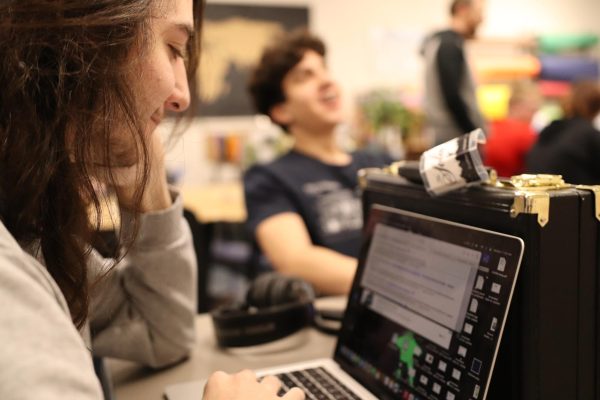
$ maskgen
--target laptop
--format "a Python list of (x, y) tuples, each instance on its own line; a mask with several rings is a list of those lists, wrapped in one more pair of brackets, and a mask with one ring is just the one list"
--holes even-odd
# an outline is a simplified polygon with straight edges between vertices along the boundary
[[(485, 399), (517, 277), (524, 248), (524, 242), (517, 237), (379, 205), (374, 205), (368, 218), (356, 276), (352, 287), (333, 358), (293, 364), (257, 371), (258, 376), (269, 374), (277, 375), (283, 383), (282, 391), (295, 385), (305, 389), (307, 399), (339, 399), (474, 400)], [(169, 400), (196, 399), (202, 393), (204, 382), (191, 382), (169, 386), (164, 391)]]

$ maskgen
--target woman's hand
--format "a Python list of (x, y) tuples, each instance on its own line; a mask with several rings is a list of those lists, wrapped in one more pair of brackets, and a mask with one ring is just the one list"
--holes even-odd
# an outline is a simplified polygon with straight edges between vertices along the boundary
[[(136, 191), (138, 182), (136, 180), (137, 175), (142, 173), (140, 164), (133, 164), (131, 162), (113, 163), (124, 166), (112, 167), (112, 172), (114, 180), (112, 183), (120, 206), (125, 209), (143, 212), (150, 212), (168, 208), (173, 203), (168, 188), (164, 158), (165, 154), (161, 139), (157, 132), (153, 132), (149, 137), (148, 143), (149, 169), (148, 181), (144, 190), (139, 208), (135, 210), (134, 198)], [(99, 173), (101, 181), (110, 184), (106, 176), (108, 171), (104, 170)]]
[(245, 370), (233, 375), (219, 371), (212, 374), (207, 383), (204, 391), (203, 400), (269, 400), (274, 399), (303, 400), (305, 397), (304, 392), (298, 388), (294, 388), (287, 392), (284, 396), (280, 397), (277, 394), (281, 386), (280, 382), (276, 377), (270, 376), (265, 377), (259, 382), (253, 372), (249, 370)]

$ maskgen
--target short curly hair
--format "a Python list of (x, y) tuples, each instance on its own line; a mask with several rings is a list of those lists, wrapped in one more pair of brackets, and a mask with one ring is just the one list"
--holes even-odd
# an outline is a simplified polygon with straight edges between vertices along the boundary
[[(265, 49), (259, 62), (252, 74), (248, 86), (248, 90), (257, 112), (270, 116), (270, 112), (274, 106), (285, 101), (285, 95), (283, 91), (282, 83), (285, 77), (302, 59), (307, 50), (311, 50), (325, 57), (326, 48), (322, 40), (305, 30), (300, 30), (287, 34)], [(278, 123), (287, 133), (287, 126)]]

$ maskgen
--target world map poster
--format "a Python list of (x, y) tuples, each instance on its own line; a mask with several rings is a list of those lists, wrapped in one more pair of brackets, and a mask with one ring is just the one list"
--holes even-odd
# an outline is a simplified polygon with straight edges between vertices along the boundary
[(279, 35), (287, 31), (308, 26), (309, 10), (305, 7), (283, 7), (223, 4), (206, 4), (203, 34), (203, 38), (201, 59), (197, 77), (198, 85), (199, 108), (196, 112), (203, 116), (234, 116), (255, 114), (246, 89), (250, 73), (258, 61), (264, 48)]

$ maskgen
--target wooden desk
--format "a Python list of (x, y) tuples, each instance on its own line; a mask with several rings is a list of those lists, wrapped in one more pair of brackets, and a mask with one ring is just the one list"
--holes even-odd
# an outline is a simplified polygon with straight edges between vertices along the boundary
[(246, 218), (246, 212), (244, 200), (243, 187), (242, 182), (230, 182), (228, 183), (222, 183), (197, 186), (182, 186), (181, 191), (185, 208), (190, 210), (195, 216), (197, 220), (203, 223), (220, 222), (244, 222)]
[[(176, 383), (202, 379), (208, 377), (213, 371), (220, 370), (232, 373), (245, 368), (258, 369), (288, 363), (332, 356), (336, 341), (335, 337), (323, 334), (311, 328), (307, 328), (282, 340), (261, 346), (224, 350), (217, 347), (209, 314), (201, 314), (196, 319), (197, 338), (196, 345), (189, 360), (170, 368), (154, 371), (134, 363), (109, 359), (107, 364), (112, 376), (116, 399), (121, 400), (162, 400), (165, 386)], [(317, 303), (321, 307), (345, 307), (345, 298), (334, 298), (322, 299)], [(200, 393), (198, 399), (202, 398)]]

